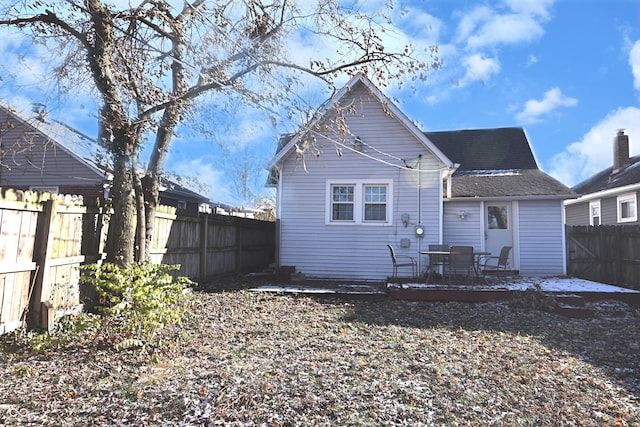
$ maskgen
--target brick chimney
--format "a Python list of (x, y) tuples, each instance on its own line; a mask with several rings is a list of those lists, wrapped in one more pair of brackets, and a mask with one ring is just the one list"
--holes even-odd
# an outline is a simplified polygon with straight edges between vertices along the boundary
[(618, 130), (615, 138), (614, 139), (614, 147), (613, 166), (612, 173), (617, 173), (626, 167), (629, 163), (629, 140), (628, 135), (625, 135), (623, 129)]

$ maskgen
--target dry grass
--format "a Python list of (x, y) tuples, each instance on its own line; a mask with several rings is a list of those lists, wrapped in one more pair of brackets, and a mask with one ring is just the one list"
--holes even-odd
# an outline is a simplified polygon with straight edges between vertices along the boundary
[(0, 423), (21, 425), (92, 426), (129, 425), (205, 426), (302, 425), (481, 425), (640, 425), (640, 307), (609, 301), (592, 305), (596, 315), (587, 319), (570, 319), (540, 311), (514, 310), (509, 303), (441, 303), (394, 301), (348, 301), (254, 294), (246, 291), (198, 293), (182, 325), (166, 331), (159, 346), (125, 351), (97, 348), (89, 335), (68, 345), (33, 354), (25, 347), (5, 347), (0, 356)]

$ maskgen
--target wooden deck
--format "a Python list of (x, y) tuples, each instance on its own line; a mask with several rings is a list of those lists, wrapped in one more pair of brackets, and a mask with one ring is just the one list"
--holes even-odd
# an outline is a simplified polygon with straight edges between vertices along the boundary
[(616, 300), (633, 304), (640, 304), (640, 291), (567, 277), (538, 277), (534, 278), (515, 278), (505, 283), (498, 283), (487, 285), (462, 285), (428, 284), (416, 282), (394, 283), (341, 281), (337, 280), (305, 280), (297, 282), (283, 281), (283, 283), (255, 286), (251, 291), (283, 294), (352, 298), (384, 298), (405, 300), (483, 302), (513, 300), (520, 297), (527, 290), (537, 291), (543, 294), (555, 297), (577, 296), (582, 301)]

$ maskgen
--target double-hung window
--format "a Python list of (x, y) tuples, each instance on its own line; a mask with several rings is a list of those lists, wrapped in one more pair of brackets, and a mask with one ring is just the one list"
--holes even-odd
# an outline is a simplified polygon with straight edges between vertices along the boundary
[(364, 195), (364, 221), (387, 221), (387, 185), (363, 185)]
[(379, 181), (371, 182), (358, 180), (353, 182), (343, 181), (327, 181), (328, 196), (327, 211), (327, 224), (389, 224), (392, 210), (390, 197), (391, 191), (391, 181)]
[(618, 222), (637, 222), (637, 198), (636, 193), (629, 193), (622, 195), (618, 196), (617, 201)]
[(332, 195), (331, 209), (332, 215), (332, 221), (354, 221), (354, 199), (355, 185), (335, 185), (331, 187)]

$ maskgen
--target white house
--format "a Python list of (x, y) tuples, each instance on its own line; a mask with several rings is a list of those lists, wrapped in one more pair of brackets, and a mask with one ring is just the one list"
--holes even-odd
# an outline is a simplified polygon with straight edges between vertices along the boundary
[[(563, 200), (574, 196), (570, 189), (539, 170), (523, 130), (515, 128), (424, 133), (364, 76), (357, 75), (321, 108), (312, 121), (297, 133), (282, 137), (272, 163), (269, 183), (277, 188), (277, 217), (279, 221), (278, 265), (293, 266), (307, 277), (380, 280), (390, 276), (392, 267), (387, 244), (394, 246), (397, 253), (418, 258), (421, 272), (426, 268), (427, 258), (419, 254), (431, 244), (470, 245), (477, 250), (497, 254), (503, 245), (513, 245), (511, 267), (525, 274), (563, 274), (565, 269), (563, 214)], [(415, 229), (424, 229), (424, 234), (417, 234)]]

